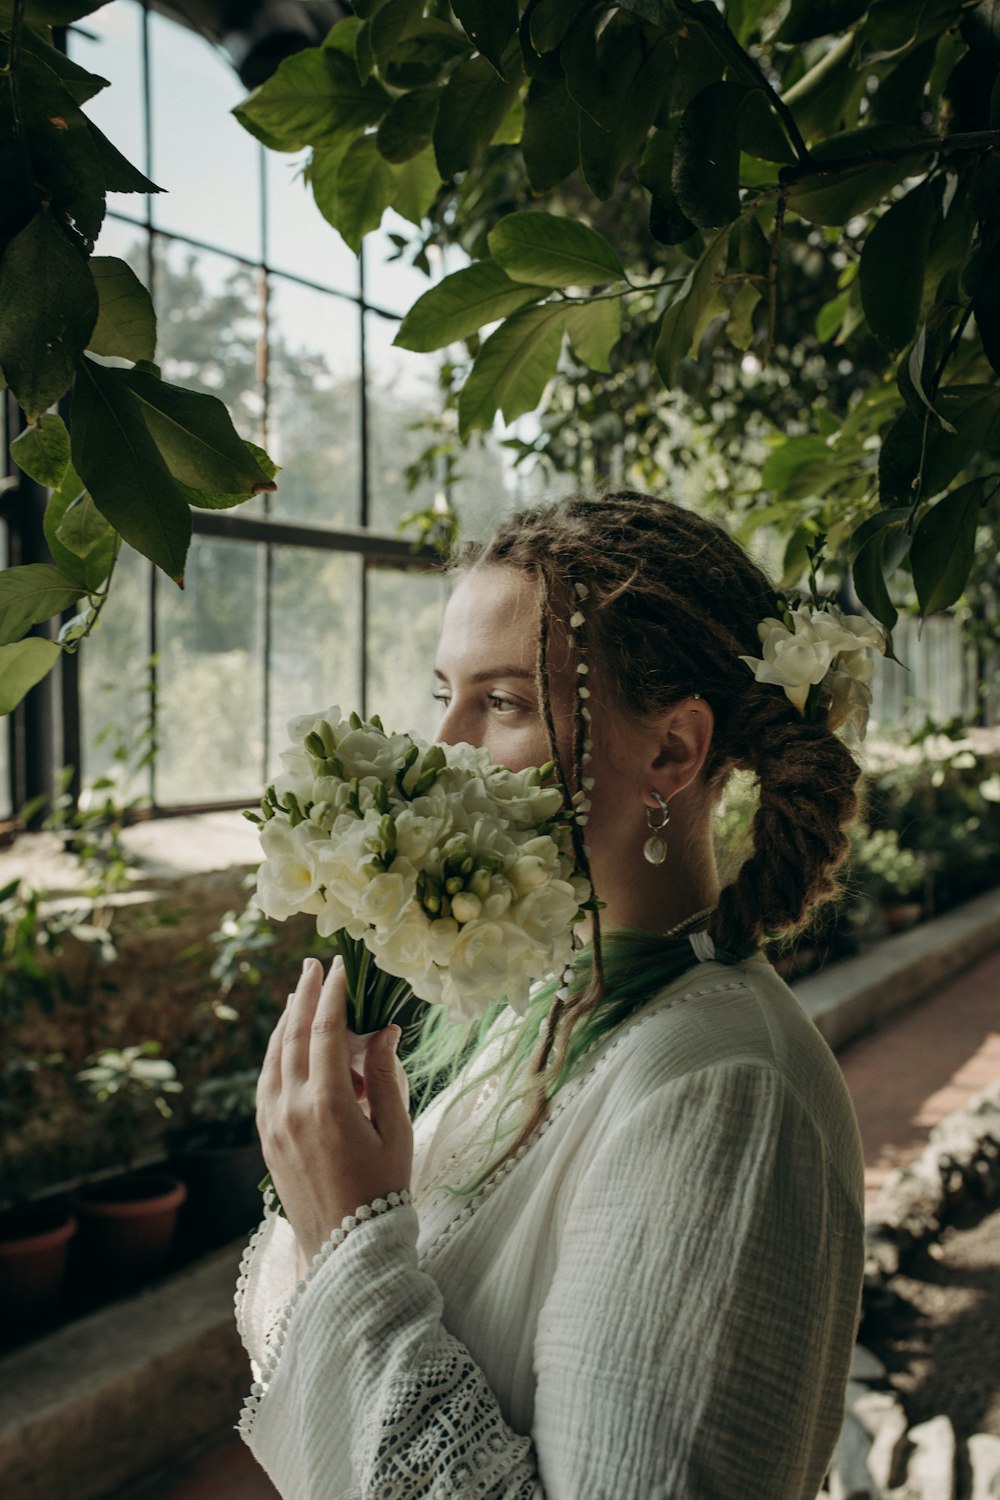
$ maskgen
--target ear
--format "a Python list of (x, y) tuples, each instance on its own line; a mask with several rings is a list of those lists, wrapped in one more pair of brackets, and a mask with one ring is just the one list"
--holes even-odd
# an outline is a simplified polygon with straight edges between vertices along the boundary
[(650, 727), (656, 742), (654, 757), (649, 765), (647, 779), (649, 793), (654, 789), (668, 801), (692, 783), (701, 772), (711, 744), (714, 727), (714, 715), (710, 705), (703, 698), (691, 696), (650, 719)]

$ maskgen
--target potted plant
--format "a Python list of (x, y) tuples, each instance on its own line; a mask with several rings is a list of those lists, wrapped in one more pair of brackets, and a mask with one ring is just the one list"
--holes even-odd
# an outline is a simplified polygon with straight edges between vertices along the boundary
[(173, 1116), (169, 1098), (182, 1090), (173, 1063), (159, 1057), (159, 1043), (149, 1042), (101, 1051), (77, 1076), (97, 1109), (102, 1138), (126, 1170), (90, 1179), (75, 1194), (75, 1207), (80, 1222), (79, 1253), (91, 1278), (103, 1289), (134, 1284), (158, 1274), (166, 1266), (173, 1244), (179, 1210), (186, 1197), (186, 1185), (156, 1161), (163, 1148), (164, 1123)]
[(207, 1249), (249, 1232), (262, 1217), (260, 1183), (266, 1171), (255, 1123), (255, 1095), (259, 1067), (255, 1065), (235, 1072), (204, 1079), (193, 1088), (187, 1120), (171, 1139), (171, 1165), (187, 1186), (188, 1196), (183, 1215), (185, 1240), (194, 1248)]

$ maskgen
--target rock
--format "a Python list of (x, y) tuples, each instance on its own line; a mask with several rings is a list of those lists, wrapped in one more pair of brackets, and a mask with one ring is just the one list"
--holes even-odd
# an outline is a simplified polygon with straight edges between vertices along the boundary
[(888, 1413), (875, 1434), (867, 1460), (870, 1474), (883, 1491), (893, 1489), (901, 1483), (906, 1471), (906, 1461), (911, 1449), (907, 1428), (907, 1419), (900, 1405)]
[(906, 1468), (905, 1482), (900, 1500), (955, 1500), (955, 1487), (956, 1441), (950, 1418), (940, 1415), (910, 1429), (909, 1438), (912, 1448)]
[(875, 1354), (861, 1344), (857, 1344), (854, 1349), (851, 1362), (850, 1375), (850, 1380), (869, 1383), (884, 1380), (887, 1373), (885, 1367)]
[(975, 1434), (968, 1439), (967, 1445), (971, 1475), (971, 1487), (968, 1500), (1000, 1500), (1000, 1438), (987, 1434)]
[(881, 1500), (881, 1493), (872, 1476), (867, 1461), (871, 1445), (868, 1435), (860, 1422), (849, 1412), (845, 1418), (831, 1461), (828, 1479), (828, 1490), (831, 1500)]
[(898, 1398), (891, 1392), (873, 1391), (864, 1386), (848, 1384), (848, 1407), (873, 1440), (881, 1427), (897, 1413), (903, 1415), (903, 1410)]

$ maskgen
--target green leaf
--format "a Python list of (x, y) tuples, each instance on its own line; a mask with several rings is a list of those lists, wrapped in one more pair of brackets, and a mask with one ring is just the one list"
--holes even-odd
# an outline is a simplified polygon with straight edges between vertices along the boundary
[(264, 475), (236, 431), (223, 401), (211, 395), (172, 385), (138, 368), (118, 373), (135, 398), (141, 415), (172, 476), (178, 481), (206, 491), (244, 492), (244, 496), (275, 488), (272, 481)]
[(621, 0), (621, 8), (626, 11), (653, 25), (673, 31), (679, 31), (687, 19), (675, 0)]
[(546, 193), (569, 176), (579, 164), (579, 107), (569, 95), (562, 79), (552, 81), (536, 79), (530, 85), (525, 105), (525, 116), (521, 142), (521, 151), (532, 189), (537, 194)]
[(129, 161), (98, 128), (88, 119), (87, 124), (99, 161), (105, 189), (113, 192), (155, 194), (163, 191)]
[(503, 76), (502, 57), (510, 41), (516, 36), (518, 24), (518, 11), (517, 0), (451, 0), (451, 7), (467, 35), (479, 51), (499, 73)]
[(5, 188), (0, 197), (0, 247), (26, 227), (37, 211), (41, 197), (33, 180), (30, 158), (26, 152), (21, 128), (14, 114), (10, 90), (3, 88), (0, 92), (0, 178)]
[(486, 57), (478, 56), (459, 64), (452, 73), (442, 93), (434, 129), (433, 140), (440, 176), (446, 181), (471, 166), (480, 149), (488, 143), (502, 123), (518, 92), (517, 85), (501, 79)]
[(152, 438), (135, 395), (126, 380), (127, 372), (105, 367), (85, 358), (79, 367), (75, 384), (70, 427), (73, 463), (101, 513), (130, 545), (154, 563), (180, 584), (191, 533), (191, 512)]
[(422, 0), (386, 0), (372, 16), (370, 22), (370, 41), (373, 54), (384, 74), (400, 44), (420, 30), (424, 21)]
[(149, 293), (129, 266), (119, 258), (95, 256), (88, 262), (98, 291), (99, 307), (97, 322), (88, 344), (90, 350), (102, 356), (118, 356), (132, 361), (153, 360), (156, 343), (156, 317)]
[[(202, 491), (181, 483), (179, 487), (190, 505), (200, 508), (217, 510), (233, 508), (246, 502), (247, 497), (245, 492), (230, 493)], [(264, 449), (247, 440), (243, 440), (245, 448), (266, 476), (273, 480), (279, 471), (279, 466), (274, 463)]]
[(953, 386), (938, 390), (935, 406), (946, 426), (916, 416), (908, 409), (902, 411), (886, 435), (879, 458), (879, 480), (880, 502), (883, 506), (912, 505), (919, 494), (924, 499), (930, 499), (945, 490), (989, 440), (989, 435), (1000, 418), (1000, 389), (980, 386)]
[(573, 352), (580, 361), (594, 370), (607, 373), (611, 370), (610, 353), (621, 334), (621, 300), (617, 298), (603, 298), (594, 301), (569, 305), (566, 309), (565, 328)]
[(975, 479), (948, 493), (924, 515), (915, 530), (910, 551), (911, 568), (922, 617), (950, 607), (959, 599), (967, 583), (975, 555), (976, 537), (984, 488), (982, 479)]
[(847, 287), (823, 305), (816, 318), (816, 335), (820, 342), (826, 342), (834, 338), (843, 325), (851, 297), (851, 288)]
[(386, 160), (394, 164), (406, 162), (424, 151), (431, 143), (441, 90), (436, 86), (403, 93), (395, 100), (379, 124), (376, 138), (379, 150)]
[(525, 115), (525, 106), (520, 94), (516, 93), (510, 108), (498, 128), (493, 135), (490, 143), (494, 145), (507, 144), (515, 145), (520, 143), (524, 125)]
[(880, 530), (871, 536), (859, 550), (852, 567), (852, 577), (855, 591), (860, 601), (873, 616), (891, 632), (898, 620), (898, 612), (893, 604), (886, 585), (884, 554), (886, 531)]
[(89, 249), (99, 234), (105, 211), (105, 179), (88, 121), (56, 74), (41, 59), (29, 54), (20, 58), (18, 100), (36, 185), (42, 190), (55, 218), (72, 221)]
[(881, 216), (867, 236), (860, 259), (859, 284), (862, 304), (869, 327), (884, 348), (894, 355), (913, 338), (920, 312), (930, 239), (936, 212), (934, 196), (928, 183), (920, 184), (895, 203)]
[(498, 409), (508, 422), (537, 407), (546, 385), (555, 373), (562, 342), (565, 318), (564, 304), (546, 303), (541, 306), (522, 310), (504, 322), (483, 344), (460, 393), (458, 408), (460, 435), (464, 438), (472, 430), (490, 427)]
[(664, 383), (669, 387), (675, 384), (681, 360), (696, 352), (709, 322), (722, 308), (721, 290), (717, 278), (725, 257), (729, 235), (727, 226), (716, 234), (695, 264), (664, 313), (654, 349), (654, 358)]
[(39, 484), (52, 489), (59, 487), (70, 461), (70, 444), (69, 435), (61, 418), (56, 413), (46, 413), (40, 416), (36, 424), (25, 429), (10, 445), (10, 453), (21, 469)]
[(473, 264), (449, 275), (421, 296), (406, 314), (394, 341), (396, 346), (418, 352), (429, 352), (473, 335), (486, 325), (509, 316), (527, 305), (548, 295), (549, 287), (515, 282), (492, 260)]
[(929, 411), (946, 431), (954, 433), (955, 429), (937, 410), (925, 388), (925, 368), (934, 374), (940, 357), (951, 335), (951, 318), (941, 307), (934, 307), (926, 323), (921, 326), (905, 362), (901, 363), (898, 378), (899, 389), (915, 414), (922, 417), (924, 410)]
[(21, 639), (31, 627), (54, 616), (75, 603), (83, 591), (73, 579), (67, 577), (57, 568), (48, 564), (32, 564), (0, 570), (0, 644), (7, 644)]
[(488, 234), (488, 245), (495, 259), (509, 277), (517, 281), (556, 288), (599, 285), (625, 278), (625, 272), (614, 250), (605, 238), (579, 220), (538, 211), (527, 211), (506, 215)]
[[(87, 592), (93, 592), (100, 588), (110, 571), (115, 551), (116, 533), (96, 511), (76, 470), (70, 464), (60, 487), (50, 496), (43, 518), (44, 534), (54, 561), (62, 573), (80, 583)], [(69, 534), (75, 545), (82, 545), (82, 522), (88, 527), (88, 540), (95, 538), (82, 557), (60, 538), (60, 528), (67, 511), (87, 500), (90, 509), (71, 521)], [(98, 527), (103, 527), (103, 532), (97, 540)]]
[(114, 530), (97, 509), (89, 493), (85, 490), (67, 505), (56, 528), (56, 537), (63, 547), (81, 561), (88, 561), (99, 550), (106, 565), (102, 577), (106, 575), (113, 554), (114, 542)]
[(598, 50), (600, 82), (598, 91), (586, 103), (573, 91), (580, 105), (580, 162), (587, 183), (601, 200), (611, 197), (622, 171), (641, 154), (648, 132), (653, 124), (675, 72), (676, 56), (669, 37), (665, 35), (649, 46), (642, 28), (620, 15), (612, 19), (601, 34)]
[[(315, 199), (322, 214), (339, 232), (348, 246), (357, 254), (364, 236), (379, 226), (383, 213), (392, 203), (396, 188), (396, 171), (379, 152), (374, 135), (364, 135), (354, 140), (340, 153), (335, 146), (336, 160), (325, 164), (320, 149), (314, 158), (311, 180)], [(325, 170), (328, 164), (334, 166), (332, 171)]]
[(0, 266), (0, 360), (10, 389), (32, 422), (56, 402), (71, 385), (75, 366), (90, 337), (98, 314), (97, 293), (84, 256), (73, 246), (48, 209), (43, 207), (7, 248)]
[(764, 490), (771, 491), (785, 499), (801, 499), (820, 494), (836, 482), (836, 469), (832, 450), (823, 439), (807, 433), (785, 439), (772, 449), (761, 470), (761, 485)]
[(398, 214), (418, 227), (423, 223), (442, 186), (432, 145), (396, 170), (396, 186), (392, 206)]
[(845, 31), (862, 16), (868, 7), (869, 0), (791, 0), (790, 8), (777, 33), (778, 41), (788, 44), (799, 44), (821, 36)]
[(45, 677), (52, 668), (61, 653), (60, 647), (53, 642), (40, 637), (32, 637), (0, 648), (0, 714), (8, 714), (20, 703), (29, 690)]
[(868, 63), (876, 63), (896, 56), (916, 46), (929, 37), (938, 36), (959, 19), (963, 0), (883, 0), (874, 0), (868, 7), (868, 14), (859, 34), (868, 47), (878, 49), (868, 55)]
[(985, 353), (994, 371), (1000, 374), (1000, 241), (984, 264), (973, 302), (973, 310)]
[(537, 0), (529, 12), (529, 34), (532, 47), (540, 55), (554, 51), (559, 47), (571, 25), (579, 18), (581, 11), (580, 0)]
[(682, 211), (699, 227), (717, 227), (735, 220), (740, 210), (739, 183), (739, 164), (745, 107), (749, 92), (741, 84), (725, 81), (710, 83), (689, 103), (680, 121), (673, 159), (673, 188)]
[(54, 72), (77, 105), (82, 105), (103, 89), (109, 86), (109, 80), (87, 71), (29, 27), (25, 27), (21, 34), (21, 48)]
[(650, 217), (650, 233), (661, 243), (670, 245), (683, 243), (697, 232), (696, 227), (684, 213), (677, 202), (672, 179), (673, 158), (679, 117), (667, 127), (655, 130), (649, 137), (639, 166), (639, 181), (651, 194)]
[[(788, 197), (788, 206), (807, 221), (823, 224), (843, 225), (853, 216), (864, 212), (886, 197), (892, 188), (906, 177), (920, 171), (923, 158), (918, 152), (901, 160), (877, 161), (879, 151), (904, 146), (924, 138), (923, 132), (906, 127), (878, 124), (845, 131), (817, 144), (811, 151), (811, 161), (822, 166), (820, 170), (794, 181)], [(838, 162), (851, 162), (849, 166), (837, 166)]]
[(746, 351), (750, 348), (754, 332), (753, 317), (757, 305), (761, 297), (761, 288), (747, 281), (738, 291), (731, 306), (726, 328), (727, 335), (735, 348)]
[(361, 83), (355, 63), (343, 52), (330, 48), (306, 48), (284, 59), (275, 73), (232, 110), (245, 129), (274, 150), (291, 151), (326, 142), (345, 130), (360, 130), (379, 121), (390, 103), (390, 95), (373, 78)]

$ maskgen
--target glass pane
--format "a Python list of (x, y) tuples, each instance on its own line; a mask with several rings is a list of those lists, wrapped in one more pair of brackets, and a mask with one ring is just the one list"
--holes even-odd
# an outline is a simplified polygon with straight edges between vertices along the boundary
[(269, 777), (280, 769), (279, 753), (288, 745), (286, 727), (289, 718), (336, 704), (346, 714), (360, 707), (360, 605), (361, 559), (358, 555), (287, 547), (274, 550), (272, 580), (272, 615)]
[(229, 111), (247, 94), (229, 62), (205, 40), (179, 24), (150, 13), (151, 94), (153, 142), (152, 177), (165, 191), (152, 199), (155, 225), (259, 261), (261, 255), (260, 230), (259, 155), (263, 149), (239, 124)]
[(360, 315), (356, 305), (342, 298), (308, 289), (274, 276), (269, 307), (269, 357), (270, 407), (269, 451), (282, 468), (270, 507), (273, 516), (331, 526), (360, 524), (360, 408), (359, 403)]
[[(67, 49), (72, 59), (88, 70), (108, 80), (111, 85), (85, 104), (85, 112), (126, 158), (142, 171), (146, 168), (146, 150), (143, 103), (142, 24), (141, 6), (130, 3), (106, 5), (67, 32)], [(146, 195), (113, 193), (108, 195), (108, 209), (118, 209), (135, 219), (145, 217)], [(106, 253), (102, 234), (99, 251)]]
[(430, 445), (440, 440), (441, 433), (430, 424), (441, 407), (436, 386), (437, 359), (433, 355), (419, 354), (392, 347), (398, 323), (370, 312), (366, 316), (366, 363), (369, 429), (369, 525), (373, 530), (394, 533), (403, 514), (431, 506), (444, 476), (434, 468), (429, 476), (420, 479), (412, 489), (408, 487), (407, 470)]
[[(442, 253), (437, 247), (431, 247), (428, 256), (430, 276), (411, 264), (412, 251), (407, 249), (400, 255), (390, 236), (396, 235), (411, 243), (416, 234), (415, 227), (390, 210), (384, 215), (380, 229), (366, 237), (364, 244), (365, 296), (368, 304), (400, 316), (444, 274), (445, 265)], [(459, 253), (458, 263), (446, 265), (449, 271), (458, 269), (458, 264), (467, 263), (467, 257)]]
[[(259, 273), (224, 255), (200, 251), (156, 236), (154, 294), (158, 317), (158, 357), (164, 377), (188, 388), (213, 394), (225, 403), (241, 437), (260, 443), (262, 439), (263, 398), (258, 369), (261, 329)], [(263, 514), (263, 498), (246, 501), (242, 514)]]
[(367, 711), (379, 713), (388, 729), (408, 730), (434, 740), (441, 709), (433, 698), (433, 668), (448, 586), (443, 574), (371, 568), (368, 575)]
[(160, 634), (158, 727), (160, 748), (156, 773), (157, 801), (167, 805), (247, 798), (248, 803), (259, 797), (263, 758), (263, 548), (196, 536), (191, 545), (183, 593), (165, 579), (159, 587), (158, 617)]
[(85, 785), (98, 777), (109, 777), (115, 784), (120, 801), (149, 792), (149, 773), (130, 771), (145, 751), (140, 732), (148, 724), (149, 706), (150, 613), (149, 593), (152, 565), (129, 547), (123, 547), (115, 568), (110, 595), (96, 632), (81, 644), (79, 652), (82, 778)]
[(358, 258), (321, 215), (302, 176), (305, 157), (265, 150), (267, 221), (266, 259), (270, 266), (353, 296), (359, 294)]

